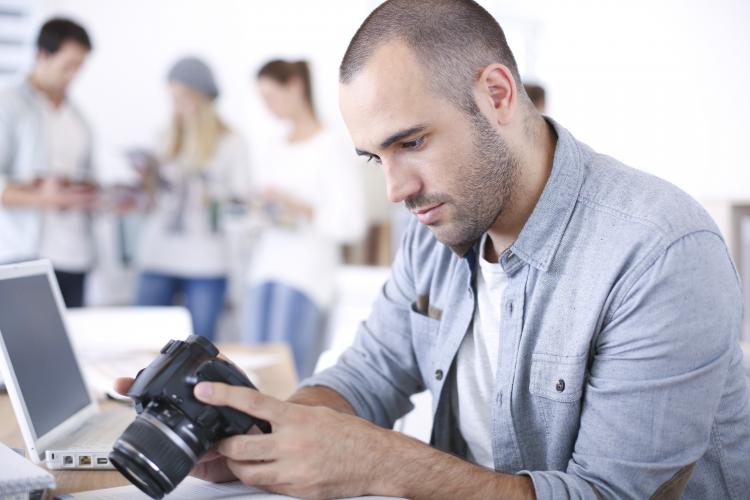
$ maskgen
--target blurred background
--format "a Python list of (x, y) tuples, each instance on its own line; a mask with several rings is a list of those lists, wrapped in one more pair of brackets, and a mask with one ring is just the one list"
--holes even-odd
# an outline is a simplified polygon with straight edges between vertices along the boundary
[[(245, 139), (250, 171), (273, 169), (277, 140), (288, 132), (289, 125), (271, 112), (258, 91), (257, 72), (269, 60), (308, 61), (317, 118), (347, 149), (349, 164), (360, 172), (364, 229), (340, 244), (342, 255), (336, 271), (333, 298), (322, 305), (326, 318), (327, 346), (336, 344), (337, 335), (350, 339), (383, 280), (408, 213), (387, 203), (382, 175), (375, 164), (365, 165), (355, 157), (337, 106), (337, 67), (350, 39), (362, 20), (381, 2), (370, 0), (277, 0), (270, 2), (235, 0), (132, 0), (125, 2), (94, 0), (0, 0), (0, 85), (11, 84), (29, 72), (36, 54), (35, 38), (42, 23), (52, 16), (66, 16), (85, 26), (95, 46), (69, 92), (92, 125), (96, 178), (102, 184), (131, 183), (138, 177), (125, 153), (134, 148), (149, 148), (171, 117), (167, 72), (177, 60), (190, 54), (209, 63), (221, 91), (215, 105), (223, 120)], [(545, 112), (597, 150), (675, 183), (707, 206), (724, 233), (743, 277), (750, 277), (750, 163), (747, 151), (750, 109), (750, 2), (743, 0), (628, 0), (531, 0), (523, 1), (484, 0), (479, 2), (498, 19), (515, 54), (524, 81), (544, 87)], [(88, 278), (85, 303), (90, 306), (131, 305), (138, 272), (131, 256), (142, 222), (114, 216), (97, 219), (100, 259)], [(239, 221), (229, 238), (232, 255), (228, 295), (217, 332), (220, 340), (242, 340), (243, 305), (247, 289), (246, 269), (253, 257), (254, 231)]]

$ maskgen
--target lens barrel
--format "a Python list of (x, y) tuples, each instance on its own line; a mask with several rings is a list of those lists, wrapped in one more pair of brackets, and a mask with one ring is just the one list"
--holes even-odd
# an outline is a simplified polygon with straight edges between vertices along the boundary
[(184, 451), (186, 444), (173, 441), (180, 438), (174, 434), (170, 436), (154, 424), (154, 417), (144, 413), (136, 418), (126, 429), (114, 445), (109, 457), (111, 462), (128, 480), (152, 498), (161, 498), (175, 488), (189, 473), (196, 461)]

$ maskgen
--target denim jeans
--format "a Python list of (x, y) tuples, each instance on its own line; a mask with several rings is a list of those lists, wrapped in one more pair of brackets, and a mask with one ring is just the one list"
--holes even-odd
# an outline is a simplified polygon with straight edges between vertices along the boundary
[(223, 307), (226, 293), (227, 281), (226, 277), (194, 278), (181, 277), (151, 272), (144, 272), (139, 275), (135, 305), (144, 306), (163, 306), (174, 305), (181, 296), (181, 301), (189, 311), (192, 319), (194, 333), (205, 337), (211, 340), (215, 339), (217, 322)]
[(245, 307), (245, 319), (243, 323), (243, 339), (248, 342), (257, 344), (273, 342), (283, 342), (290, 345), (299, 379), (306, 378), (312, 374), (324, 344), (325, 322), (325, 314), (311, 299), (301, 292), (291, 287), (279, 283), (267, 282), (249, 289)]

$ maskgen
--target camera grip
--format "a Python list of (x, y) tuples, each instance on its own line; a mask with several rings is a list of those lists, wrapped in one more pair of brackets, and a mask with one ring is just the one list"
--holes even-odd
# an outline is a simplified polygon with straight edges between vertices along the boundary
[[(257, 387), (252, 383), (248, 377), (233, 364), (225, 360), (217, 358), (213, 358), (204, 362), (196, 371), (196, 376), (195, 383), (204, 382), (219, 382), (237, 386), (243, 386), (258, 391)], [(271, 433), (271, 426), (268, 422), (227, 407), (227, 408), (216, 409), (226, 415), (231, 423), (236, 425), (241, 428), (247, 428), (244, 433), (255, 425), (264, 433)]]

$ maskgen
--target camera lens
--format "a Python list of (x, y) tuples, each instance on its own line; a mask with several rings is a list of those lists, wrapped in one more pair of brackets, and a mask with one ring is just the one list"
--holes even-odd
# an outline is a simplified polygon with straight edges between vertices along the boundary
[(175, 418), (169, 418), (174, 415), (174, 410), (157, 407), (146, 410), (131, 423), (115, 443), (109, 457), (112, 464), (132, 483), (152, 498), (161, 498), (175, 488), (188, 474), (197, 461), (197, 454), (195, 449), (181, 435), (179, 424), (173, 428)]
[(202, 381), (221, 382), (256, 389), (247, 376), (230, 363), (217, 357), (218, 351), (212, 343), (203, 337), (192, 335), (185, 341), (172, 340), (163, 347), (158, 357), (138, 374), (128, 393), (135, 403), (136, 418), (116, 441), (109, 455), (110, 462), (131, 482), (152, 498), (161, 498), (172, 491), (184, 479), (201, 456), (221, 439), (246, 432), (255, 425), (265, 433), (272, 432), (269, 423), (229, 407), (216, 407), (202, 403), (193, 396), (194, 385)]

